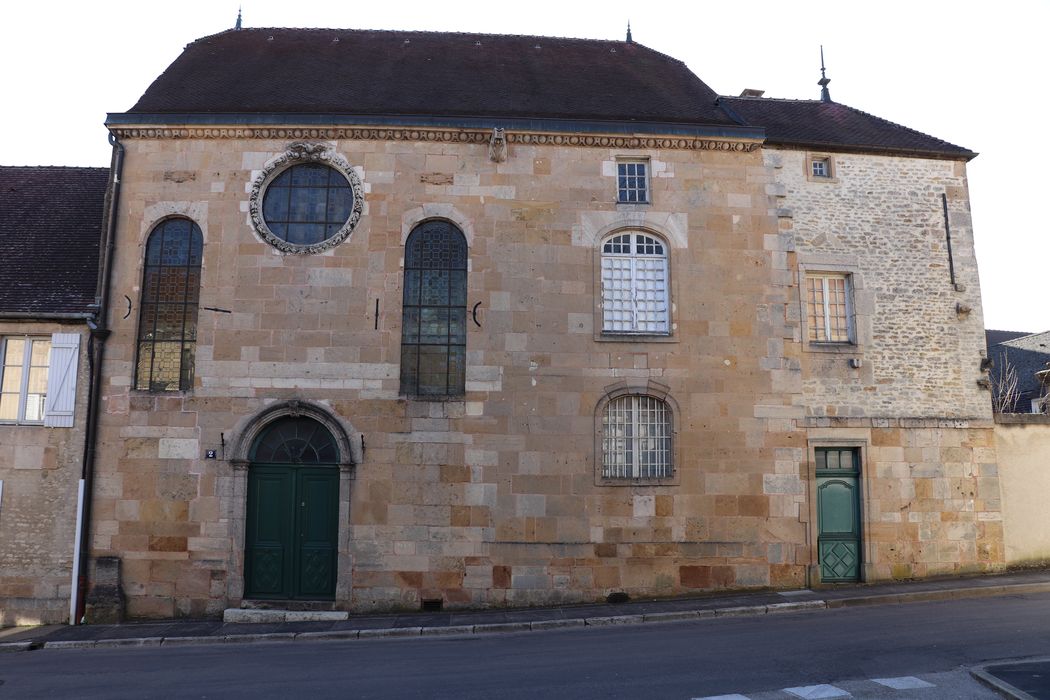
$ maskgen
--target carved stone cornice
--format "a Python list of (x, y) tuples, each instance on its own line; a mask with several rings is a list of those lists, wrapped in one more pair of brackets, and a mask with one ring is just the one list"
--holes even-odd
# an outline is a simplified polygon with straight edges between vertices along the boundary
[[(270, 139), (277, 140), (300, 139), (401, 141), (475, 144), (489, 146), (493, 133), (491, 129), (344, 127), (319, 128), (307, 127), (111, 127), (112, 132), (121, 140), (136, 139), (164, 140), (173, 139), (198, 139), (211, 140), (234, 139)], [(508, 132), (504, 136), (507, 144), (637, 149), (692, 150), (751, 153), (762, 146), (759, 140), (738, 140), (698, 136), (615, 135), (547, 132)]]

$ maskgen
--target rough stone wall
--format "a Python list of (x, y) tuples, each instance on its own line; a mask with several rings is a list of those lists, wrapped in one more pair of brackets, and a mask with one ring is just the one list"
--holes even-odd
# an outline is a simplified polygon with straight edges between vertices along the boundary
[[(964, 162), (838, 153), (833, 155), (833, 178), (808, 178), (806, 152), (768, 149), (766, 158), (783, 188), (779, 192), (781, 231), (793, 237), (801, 276), (805, 269), (852, 273), (856, 319), (856, 345), (841, 352), (805, 343), (802, 358), (806, 415), (856, 417), (938, 417), (991, 419), (988, 392), (977, 386), (985, 344), (978, 277)], [(941, 194), (947, 194), (956, 286), (951, 286)], [(801, 296), (794, 310), (800, 343), (805, 337)], [(859, 370), (848, 367), (850, 357), (862, 361)], [(971, 311), (959, 314), (958, 304)]]
[[(485, 145), (350, 140), (331, 144), (356, 168), (365, 185), (365, 213), (350, 240), (319, 256), (280, 255), (259, 239), (248, 223), (248, 192), (255, 174), (289, 145), (286, 141), (128, 140), (112, 299), (133, 298), (137, 311), (124, 321), (116, 312), (108, 350), (93, 551), (120, 555), (131, 616), (213, 615), (242, 596), (245, 473), (223, 458), (253, 416), (276, 401), (296, 399), (325, 406), (365, 448), (354, 471), (344, 477), (338, 605), (355, 609), (418, 607), (422, 599), (441, 598), (451, 606), (596, 600), (615, 590), (654, 596), (725, 587), (801, 586), (810, 554), (794, 500), (802, 484), (798, 465), (781, 454), (804, 445), (791, 420), (798, 376), (785, 357), (793, 330), (784, 326), (793, 295), (787, 251), (775, 228), (771, 172), (759, 152), (645, 151), (514, 145), (505, 163), (491, 163)], [(468, 307), (480, 301), (479, 328), (468, 321), (466, 397), (463, 401), (423, 401), (398, 397), (403, 241), (415, 222), (434, 216), (453, 220), (465, 231), (470, 249)], [(151, 395), (131, 389), (143, 242), (159, 218), (176, 212), (195, 218), (205, 238), (201, 305), (233, 312), (200, 311), (195, 388), (183, 394)], [(669, 244), (674, 330), (663, 342), (603, 338), (597, 333), (597, 242), (619, 226), (634, 226), (661, 236)], [(595, 408), (612, 387), (652, 382), (662, 384), (676, 407), (676, 476), (671, 485), (597, 485)], [(651, 157), (653, 205), (615, 205), (615, 156)], [(220, 460), (201, 459), (206, 449), (218, 450)]]
[[(988, 391), (978, 385), (985, 344), (965, 171), (962, 162), (853, 154), (818, 154), (831, 159), (833, 178), (808, 178), (808, 152), (767, 149), (765, 161), (776, 174), (779, 229), (793, 251), (796, 297), (789, 311), (795, 343), (789, 345), (800, 385), (795, 418), (809, 445), (793, 454), (809, 491), (797, 495), (800, 518), (809, 522), (811, 541), (817, 540), (814, 447), (848, 446), (862, 448), (862, 537), (865, 580), (909, 578), (999, 569), (1004, 563), (1002, 509)], [(807, 270), (851, 274), (855, 342), (834, 346), (811, 343), (807, 339), (804, 278)], [(956, 284), (950, 278), (941, 193), (947, 194)], [(814, 550), (810, 581), (820, 582)]]
[[(87, 335), (83, 332), (78, 367), (78, 390), (73, 428), (51, 428), (40, 425), (0, 425), (0, 480), (4, 483), (0, 505), (0, 626), (61, 623), (68, 620), (78, 484), (81, 471), (87, 403), (88, 374), (86, 353)], [(0, 336), (25, 335), (48, 337), (55, 332), (70, 333), (79, 331), (86, 326), (6, 321), (0, 320)]]

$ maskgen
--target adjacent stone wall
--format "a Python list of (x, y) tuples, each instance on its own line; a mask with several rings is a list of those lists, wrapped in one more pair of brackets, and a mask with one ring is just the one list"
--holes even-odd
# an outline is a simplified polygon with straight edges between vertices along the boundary
[[(802, 357), (806, 415), (823, 416), (991, 418), (988, 393), (977, 385), (985, 341), (964, 162), (838, 153), (831, 156), (833, 178), (807, 178), (807, 152), (769, 149), (766, 158), (782, 188), (779, 193), (781, 231), (795, 242), (799, 275), (807, 269), (852, 273), (856, 319), (856, 344), (850, 348), (825, 348), (805, 342)], [(950, 279), (942, 194), (947, 195), (956, 287)], [(806, 338), (801, 296), (792, 312), (799, 323), (798, 342)], [(861, 362), (856, 370), (848, 365), (850, 358)]]
[(997, 415), (995, 428), (1004, 505), (1005, 545), (1006, 563), (1011, 566), (1046, 566), (1050, 561), (1050, 522), (1047, 517), (1047, 495), (1050, 491), (1050, 416), (1020, 415)]
[[(78, 368), (78, 391), (73, 428), (50, 428), (39, 425), (20, 426), (0, 424), (0, 480), (4, 483), (0, 505), (0, 626), (60, 623), (68, 621), (78, 484), (81, 472), (86, 417), (88, 376), (85, 331), (82, 335)], [(0, 335), (49, 337), (54, 332), (71, 333), (86, 330), (85, 326), (5, 321), (0, 320)]]

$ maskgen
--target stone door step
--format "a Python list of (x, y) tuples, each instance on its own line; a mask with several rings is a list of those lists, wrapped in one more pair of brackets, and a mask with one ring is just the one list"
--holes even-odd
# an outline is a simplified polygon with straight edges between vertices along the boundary
[(227, 608), (224, 612), (223, 621), (227, 623), (267, 623), (290, 622), (323, 621), (334, 621), (347, 620), (349, 616), (348, 612), (344, 611), (292, 610)]

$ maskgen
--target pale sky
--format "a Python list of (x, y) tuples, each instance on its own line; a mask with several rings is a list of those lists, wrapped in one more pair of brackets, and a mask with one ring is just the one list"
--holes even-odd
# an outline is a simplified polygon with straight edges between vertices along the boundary
[[(1050, 0), (1007, 2), (940, 2), (887, 0), (877, 3), (776, 1), (720, 2), (625, 1), (500, 3), (475, 1), (350, 3), (315, 0), (242, 0), (245, 27), (322, 27), (456, 31), (620, 39), (629, 19), (635, 41), (682, 60), (718, 93), (735, 95), (745, 88), (765, 89), (767, 97), (819, 98), (819, 46), (824, 45), (832, 99), (979, 152), (968, 168), (986, 328), (1033, 331), (1050, 330), (1050, 224), (1036, 209), (1046, 195), (1041, 191), (1047, 72), (1050, 67)], [(8, 2), (0, 10), (0, 65), (5, 97), (0, 114), (0, 165), (108, 165), (110, 152), (103, 123), (107, 112), (125, 112), (191, 40), (233, 27), (239, 0), (182, 0), (174, 4), (133, 0)]]

